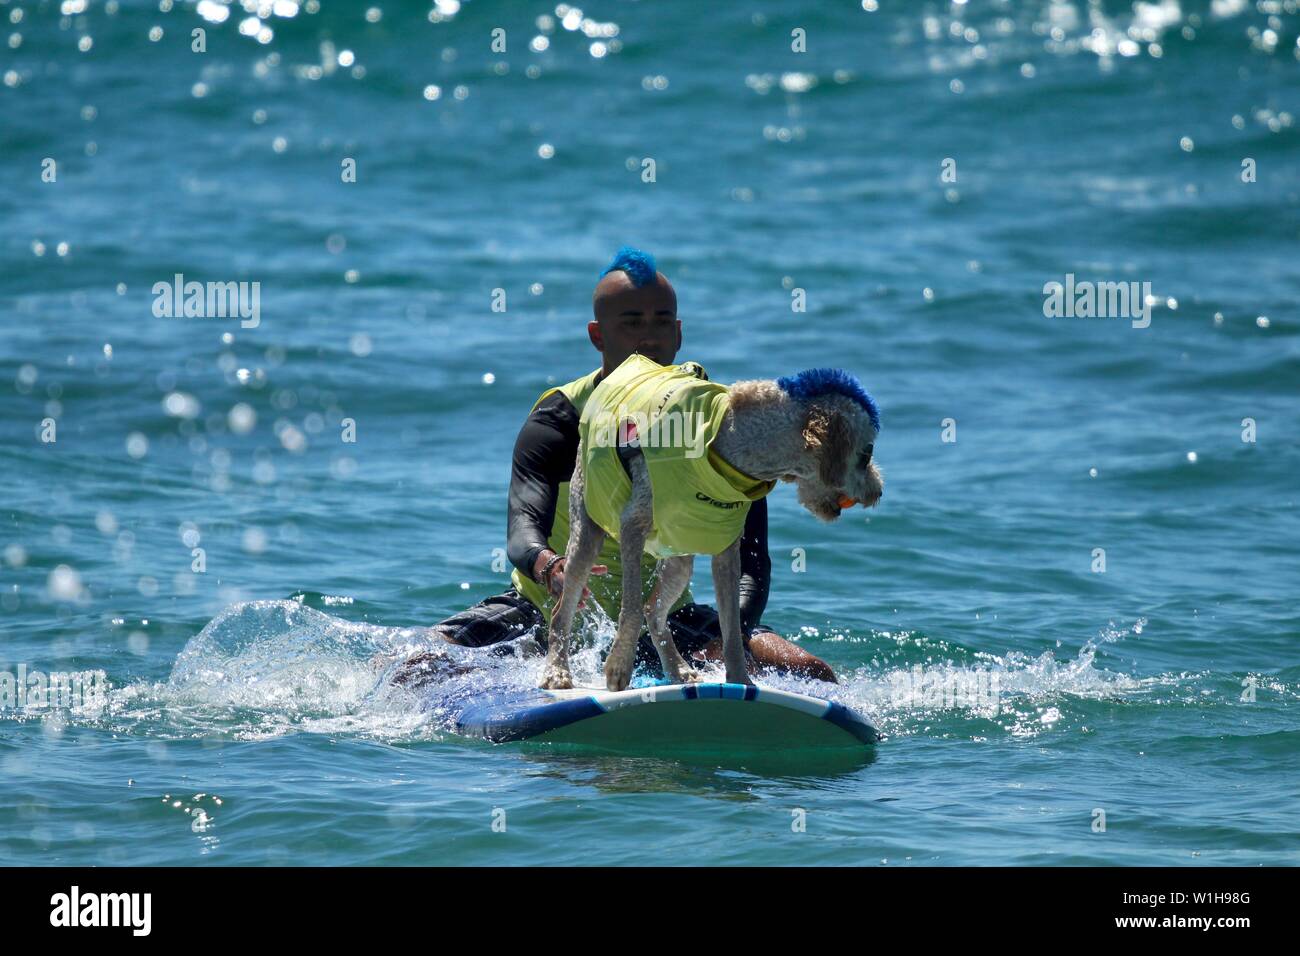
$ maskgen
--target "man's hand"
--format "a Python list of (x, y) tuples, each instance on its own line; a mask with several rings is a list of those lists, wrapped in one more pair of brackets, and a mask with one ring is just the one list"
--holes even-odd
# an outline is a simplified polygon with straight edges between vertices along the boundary
[[(549, 582), (542, 581), (541, 574), (547, 563), (555, 556), (555, 552), (545, 548), (537, 557), (533, 570), (534, 579), (545, 585), (549, 583), (549, 589), (552, 596), (558, 599), (562, 595), (564, 583), (564, 568), (567, 562), (566, 558), (562, 557), (552, 565), (549, 575)], [(584, 586), (583, 592), (577, 608), (582, 610), (586, 605), (586, 600), (591, 596), (588, 588)], [(608, 573), (608, 567), (604, 565), (593, 565), (590, 573), (602, 575)]]

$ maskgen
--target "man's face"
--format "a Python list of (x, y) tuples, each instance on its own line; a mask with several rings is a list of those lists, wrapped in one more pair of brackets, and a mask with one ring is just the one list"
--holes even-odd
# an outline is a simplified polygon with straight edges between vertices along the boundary
[(617, 271), (603, 277), (593, 298), (594, 320), (588, 326), (590, 340), (603, 355), (605, 369), (612, 371), (634, 352), (641, 354), (662, 365), (671, 365), (681, 344), (681, 327), (677, 315), (676, 295), (671, 285), (660, 273), (654, 282), (636, 289), (625, 272)]

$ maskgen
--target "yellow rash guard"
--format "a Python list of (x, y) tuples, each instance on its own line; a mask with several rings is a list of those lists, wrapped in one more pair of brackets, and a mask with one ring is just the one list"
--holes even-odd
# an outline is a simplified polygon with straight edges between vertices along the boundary
[(708, 381), (701, 367), (694, 363), (665, 367), (639, 354), (633, 354), (595, 387), (584, 406), (579, 426), (586, 484), (585, 502), (588, 515), (612, 537), (618, 534), (621, 514), (631, 495), (631, 482), (617, 454), (621, 426), (628, 419), (636, 423), (636, 437), (649, 469), (653, 500), (654, 526), (645, 544), (645, 553), (654, 557), (721, 553), (740, 537), (752, 501), (768, 495), (776, 481), (761, 481), (741, 473), (713, 451), (711, 444), (721, 428), (730, 403), (726, 386)]

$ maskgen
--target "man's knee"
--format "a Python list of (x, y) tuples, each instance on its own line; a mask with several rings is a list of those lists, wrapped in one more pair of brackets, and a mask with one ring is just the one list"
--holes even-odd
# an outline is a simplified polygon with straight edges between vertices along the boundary
[(516, 639), (532, 631), (540, 635), (545, 631), (545, 618), (541, 611), (511, 588), (503, 594), (492, 596), (432, 626), (430, 630), (433, 635), (449, 643), (470, 647), (482, 647)]
[(809, 652), (771, 631), (762, 630), (753, 632), (748, 643), (748, 649), (760, 666), (769, 666), (801, 676), (833, 683), (838, 683), (834, 673), (827, 663)]

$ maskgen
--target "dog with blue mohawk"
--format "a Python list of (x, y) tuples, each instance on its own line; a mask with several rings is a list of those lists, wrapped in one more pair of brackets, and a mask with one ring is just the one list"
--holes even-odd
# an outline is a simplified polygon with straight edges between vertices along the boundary
[[(604, 668), (607, 689), (618, 692), (630, 684), (643, 619), (668, 679), (677, 684), (700, 680), (676, 648), (666, 623), (668, 613), (690, 581), (695, 554), (711, 555), (727, 683), (749, 684), (739, 614), (740, 540), (750, 503), (770, 493), (778, 480), (796, 483), (798, 501), (817, 518), (831, 522), (852, 506), (874, 507), (883, 493), (883, 480), (873, 455), (881, 420), (876, 404), (855, 377), (840, 369), (818, 368), (774, 380), (741, 381), (728, 387), (711, 381), (696, 362), (664, 366), (635, 352), (595, 388), (582, 411), (577, 459), (569, 487), (570, 533), (562, 595), (552, 611), (548, 655), (540, 686), (551, 689), (572, 688), (569, 649), (571, 626), (592, 567), (607, 534), (618, 540), (623, 572), (618, 631)], [(656, 581), (647, 603), (642, 606), (641, 553), (658, 558)]]

